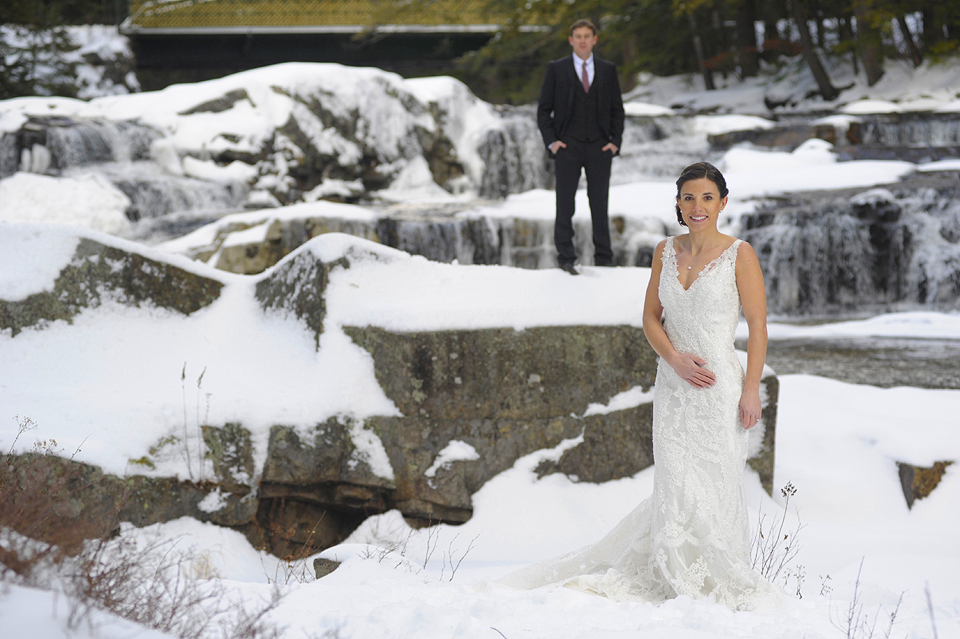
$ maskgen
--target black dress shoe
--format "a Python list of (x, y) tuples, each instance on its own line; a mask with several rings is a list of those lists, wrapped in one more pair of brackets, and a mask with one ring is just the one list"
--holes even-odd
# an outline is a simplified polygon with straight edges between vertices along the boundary
[(559, 266), (560, 269), (572, 275), (579, 275), (579, 274), (575, 267), (574, 263), (560, 263)]

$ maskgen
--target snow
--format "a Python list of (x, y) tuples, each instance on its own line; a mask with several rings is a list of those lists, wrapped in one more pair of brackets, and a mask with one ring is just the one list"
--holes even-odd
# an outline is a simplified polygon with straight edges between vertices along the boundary
[(595, 403), (590, 404), (584, 414), (586, 416), (605, 414), (624, 410), (638, 406), (644, 403), (651, 403), (653, 400), (653, 388), (645, 390), (641, 386), (637, 386), (613, 396), (606, 405)]
[(624, 107), (625, 115), (635, 117), (652, 117), (668, 115), (673, 115), (674, 113), (670, 108), (644, 102), (634, 101), (624, 103)]
[(736, 200), (788, 191), (796, 191), (858, 187), (895, 182), (917, 168), (912, 163), (899, 161), (876, 161), (838, 162), (830, 143), (819, 139), (809, 139), (790, 153), (764, 151), (746, 148), (733, 148), (724, 155), (717, 167), (724, 173), (731, 194), (736, 194)]
[(131, 224), (124, 212), (132, 205), (128, 197), (100, 175), (91, 175), (58, 178), (21, 172), (0, 181), (0, 222), (40, 222), (56, 224), (76, 224), (107, 233), (122, 235), (129, 232)]
[(854, 115), (884, 113), (900, 113), (903, 109), (898, 105), (892, 102), (884, 100), (876, 100), (864, 99), (849, 103), (840, 108), (841, 113)]
[(203, 512), (210, 513), (214, 513), (220, 510), (225, 506), (228, 505), (227, 495), (223, 494), (219, 487), (218, 487), (197, 504), (198, 509)]
[(733, 115), (712, 115), (708, 116), (695, 116), (695, 131), (711, 135), (717, 135), (733, 131), (757, 129), (769, 129), (774, 127), (775, 123), (768, 119), (755, 116)]
[[(353, 638), (663, 638), (827, 639), (847, 634), (836, 626), (852, 602), (861, 562), (860, 601), (869, 615), (888, 615), (904, 592), (892, 636), (931, 637), (925, 589), (929, 588), (939, 637), (960, 637), (960, 462), (949, 467), (934, 493), (906, 508), (896, 462), (925, 466), (941, 460), (960, 461), (960, 390), (884, 389), (804, 375), (780, 375), (774, 486), (796, 485), (788, 521), (801, 516), (800, 548), (787, 589), (804, 597), (770, 614), (734, 613), (707, 600), (680, 598), (661, 604), (617, 603), (559, 587), (518, 593), (491, 582), (520, 566), (580, 547), (599, 538), (653, 489), (653, 469), (599, 485), (556, 474), (537, 477), (536, 467), (582, 441), (582, 437), (522, 458), (473, 494), (474, 515), (466, 524), (413, 530), (396, 510), (367, 519), (344, 543), (321, 554), (344, 563), (330, 575), (314, 581), (311, 557), (293, 566), (256, 550), (236, 531), (186, 519), (120, 533), (126, 538), (170, 540), (192, 562), (190, 574), (209, 579), (253, 607), (280, 581), (285, 597), (269, 617), (292, 639), (334, 633)], [(277, 422), (306, 429), (333, 417), (349, 425), (357, 456), (382, 478), (394, 477), (381, 441), (362, 427), (364, 416), (399, 414), (376, 381), (371, 356), (345, 336), (343, 326), (375, 326), (402, 331), (587, 324), (639, 324), (648, 269), (584, 267), (578, 279), (559, 272), (439, 264), (348, 236), (328, 233), (299, 248), (329, 262), (347, 256), (351, 267), (331, 272), (319, 351), (312, 335), (297, 319), (264, 313), (252, 295), (262, 277), (228, 275), (174, 253), (212, 241), (231, 224), (243, 224), (259, 238), (272, 220), (313, 216), (373, 220), (370, 208), (322, 202), (237, 214), (155, 249), (58, 222), (69, 221), (104, 231), (123, 232), (126, 204), (110, 186), (77, 177), (54, 178), (19, 173), (0, 182), (0, 229), (0, 298), (12, 302), (49, 289), (83, 237), (164, 261), (225, 284), (219, 300), (188, 317), (148, 306), (133, 308), (111, 303), (18, 334), (0, 333), (0, 451), (8, 450), (16, 433), (16, 414), (38, 422), (37, 439), (54, 438), (67, 453), (117, 474), (147, 473), (200, 480), (208, 469), (189, 469), (179, 451), (162, 451), (152, 472), (130, 463), (168, 434), (183, 434), (194, 448), (200, 414), (212, 424), (239, 422), (252, 431), (257, 466), (262, 465), (269, 428)], [(170, 170), (213, 179), (245, 179), (241, 167), (216, 167), (201, 157), (211, 149), (251, 149), (298, 107), (282, 92), (333, 91), (330, 109), (377, 108), (363, 93), (379, 82), (424, 102), (445, 103), (463, 116), (448, 131), (468, 171), (476, 171), (475, 141), (493, 112), (450, 79), (407, 80), (377, 71), (313, 65), (286, 65), (153, 93), (83, 101), (49, 98), (0, 101), (0, 130), (15, 130), (33, 113), (142, 118), (169, 134), (153, 155), (166, 157)], [(760, 196), (807, 189), (871, 187), (895, 181), (912, 170), (959, 170), (958, 159), (917, 166), (901, 161), (839, 161), (827, 142), (810, 141), (791, 153), (734, 147), (719, 160), (731, 191), (726, 228)], [(765, 87), (759, 80), (709, 93), (697, 90), (698, 78), (646, 78), (626, 103), (631, 115), (652, 115), (656, 104), (666, 111), (717, 108), (717, 116), (696, 116), (700, 134), (766, 126), (764, 96), (807, 89), (787, 73)], [(870, 88), (860, 79), (833, 104), (811, 101), (784, 108), (835, 112), (818, 122), (842, 127), (861, 113), (959, 109), (960, 67), (925, 65), (915, 71), (891, 62), (883, 81)], [(41, 639), (165, 636), (97, 611), (88, 625), (68, 629), (68, 597), (5, 583), (0, 599), (4, 633)], [(811, 326), (770, 323), (770, 339), (872, 338), (960, 339), (960, 314), (907, 312)], [(674, 185), (670, 179), (638, 179), (611, 188), (611, 212), (653, 237), (661, 230), (675, 232)], [(536, 190), (472, 207), (460, 214), (553, 220), (553, 191)], [(430, 188), (422, 164), (411, 164), (391, 195), (397, 201), (455, 199)], [(783, 512), (784, 499), (765, 495), (755, 472), (745, 474), (750, 521)], [(650, 391), (637, 387), (589, 407), (583, 416), (609, 413), (650, 401)], [(179, 114), (234, 89), (250, 96), (222, 113)], [(409, 115), (390, 110), (370, 135), (390, 146)], [(438, 453), (430, 470), (477, 455), (468, 444), (456, 441)], [(355, 150), (330, 137), (326, 142), (348, 159)], [(216, 491), (201, 506), (211, 513), (223, 506)], [(587, 216), (586, 194), (579, 192), (578, 215)], [(879, 188), (860, 198), (886, 198)]]
[[(652, 489), (652, 468), (633, 477), (599, 484), (578, 483), (562, 475), (536, 476), (535, 469), (544, 458), (557, 457), (576, 440), (527, 456), (486, 484), (474, 496), (474, 517), (464, 525), (411, 530), (395, 510), (369, 519), (344, 543), (320, 554), (343, 563), (321, 581), (310, 577), (311, 557), (301, 563), (299, 577), (284, 581), (291, 567), (251, 548), (241, 533), (186, 518), (138, 530), (125, 527), (123, 535), (174, 540), (197, 569), (254, 604), (279, 580), (286, 596), (268, 620), (287, 627), (284, 636), (296, 639), (339, 628), (343, 638), (455, 637), (480, 638), (495, 636), (565, 639), (592, 636), (619, 638), (648, 636), (678, 639), (732, 636), (761, 639), (827, 639), (845, 634), (834, 626), (851, 602), (861, 560), (860, 597), (867, 613), (890, 612), (903, 591), (904, 595), (892, 636), (931, 637), (924, 588), (931, 589), (939, 637), (953, 637), (960, 629), (960, 548), (953, 542), (960, 515), (954, 507), (960, 497), (960, 472), (951, 467), (934, 493), (908, 510), (901, 494), (894, 461), (925, 463), (957, 453), (953, 426), (942, 418), (960, 407), (960, 392), (913, 389), (877, 389), (808, 376), (781, 376), (775, 486), (791, 481), (797, 488), (787, 526), (798, 512), (804, 527), (796, 537), (801, 547), (793, 568), (803, 572), (803, 597), (772, 613), (734, 613), (707, 600), (679, 598), (657, 606), (637, 602), (617, 603), (560, 587), (527, 592), (510, 590), (490, 583), (516, 567), (578, 547), (597, 539)], [(29, 627), (32, 638), (62, 636), (62, 615), (51, 615), (52, 594), (15, 587), (0, 597), (4, 628)], [(782, 508), (782, 500), (765, 496), (754, 473), (747, 471), (746, 486), (752, 520)], [(463, 561), (452, 579), (449, 558)], [(432, 543), (436, 551), (424, 567), (424, 554)], [(820, 593), (824, 579), (831, 592)]]
[(431, 466), (424, 472), (424, 476), (432, 478), (435, 477), (437, 471), (450, 465), (456, 461), (462, 461), (475, 460), (479, 459), (479, 454), (473, 446), (465, 442), (458, 440), (451, 440), (438, 454)]
[(951, 171), (960, 171), (960, 159), (950, 159), (932, 162), (917, 167), (917, 171), (922, 172)]
[(326, 299), (329, 316), (336, 323), (352, 326), (376, 326), (395, 331), (470, 329), (512, 327), (518, 330), (541, 325), (616, 324), (641, 325), (640, 310), (649, 274), (646, 269), (584, 267), (581, 277), (574, 278), (556, 269), (533, 271), (497, 266), (463, 266), (433, 263), (421, 257), (383, 251), (370, 258), (351, 259), (351, 268), (332, 272)]
[(71, 624), (71, 602), (60, 593), (49, 590), (42, 590), (10, 584), (4, 584), (4, 591), (0, 596), (0, 616), (3, 620), (4, 634), (9, 637), (53, 638), (68, 637), (72, 639), (127, 639), (135, 635), (138, 639), (175, 639), (172, 635), (149, 629), (111, 614), (93, 609), (88, 620), (78, 619)]
[[(960, 314), (951, 314), (918, 311), (910, 312), (891, 313), (867, 319), (829, 323), (812, 326), (796, 325), (768, 322), (768, 335), (770, 339), (782, 339), (856, 337), (895, 337), (919, 339), (960, 339)], [(737, 336), (744, 339), (747, 335), (746, 324), (741, 324), (738, 328)]]
[(779, 113), (813, 113), (825, 111), (872, 113), (923, 111), (950, 112), (957, 109), (957, 95), (960, 84), (960, 68), (954, 63), (934, 63), (927, 60), (915, 70), (909, 62), (887, 60), (884, 76), (874, 86), (869, 86), (863, 69), (856, 75), (848, 57), (828, 62), (828, 70), (834, 87), (845, 87), (835, 101), (827, 102), (818, 97), (809, 98), (807, 94), (818, 91), (812, 75), (801, 55), (791, 59), (783, 59), (777, 68), (763, 64), (760, 76), (739, 81), (734, 74), (724, 78), (714, 73), (717, 90), (707, 91), (700, 73), (658, 78), (648, 73), (640, 73), (638, 86), (625, 96), (625, 102), (640, 101), (672, 108), (675, 113), (709, 113), (765, 116), (770, 114), (768, 103), (784, 105), (775, 108)]
[[(0, 299), (8, 301), (20, 301), (32, 294), (44, 291), (52, 291), (60, 271), (72, 260), (79, 238), (61, 229), (51, 232), (41, 227), (33, 227), (16, 225), (0, 222), (0, 274), (16, 274), (15, 278), (9, 275), (0, 278)], [(35, 255), (44, 255), (44, 260), (36, 260)]]
[(348, 467), (353, 470), (359, 462), (365, 463), (376, 476), (392, 481), (396, 480), (395, 475), (387, 454), (380, 438), (374, 433), (364, 428), (363, 423), (355, 420), (350, 426), (349, 434), (355, 450), (348, 462)]

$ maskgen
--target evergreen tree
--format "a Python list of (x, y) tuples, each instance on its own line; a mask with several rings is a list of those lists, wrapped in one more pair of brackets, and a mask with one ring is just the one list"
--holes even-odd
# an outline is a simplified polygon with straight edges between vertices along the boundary
[(71, 41), (67, 30), (64, 25), (64, 7), (70, 3), (39, 2), (35, 0), (4, 0), (0, 13), (0, 24), (4, 25), (0, 32), (0, 99), (31, 95), (55, 95), (72, 97), (76, 96), (76, 62), (68, 60), (66, 55), (77, 48)]

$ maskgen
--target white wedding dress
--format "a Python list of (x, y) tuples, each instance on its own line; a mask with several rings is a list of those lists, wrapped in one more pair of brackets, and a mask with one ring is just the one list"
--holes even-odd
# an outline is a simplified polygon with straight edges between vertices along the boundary
[(683, 381), (667, 363), (659, 361), (654, 396), (653, 444), (655, 463), (653, 495), (633, 510), (599, 542), (575, 552), (519, 570), (501, 579), (500, 583), (525, 590), (551, 584), (562, 584), (618, 600), (663, 601), (683, 594), (695, 598), (709, 596), (735, 610), (776, 607), (784, 595), (751, 567), (749, 553), (750, 541), (743, 489), (743, 476), (747, 453), (748, 431), (740, 426), (739, 405), (744, 375), (733, 345), (741, 309), (735, 272), (739, 239), (703, 269), (688, 290), (679, 281), (673, 238), (667, 238), (658, 293), (664, 309), (664, 328), (677, 351), (698, 354), (718, 379), (710, 389), (698, 389)]

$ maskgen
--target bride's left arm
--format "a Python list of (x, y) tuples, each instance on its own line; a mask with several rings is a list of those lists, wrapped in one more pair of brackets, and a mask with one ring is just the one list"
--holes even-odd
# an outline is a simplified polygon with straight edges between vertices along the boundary
[(754, 249), (747, 242), (742, 242), (737, 251), (736, 270), (736, 279), (744, 316), (749, 330), (747, 353), (748, 357), (747, 369), (739, 408), (741, 421), (744, 428), (752, 428), (759, 421), (761, 414), (761, 405), (759, 387), (766, 356), (767, 344), (766, 311), (766, 299), (763, 275)]

